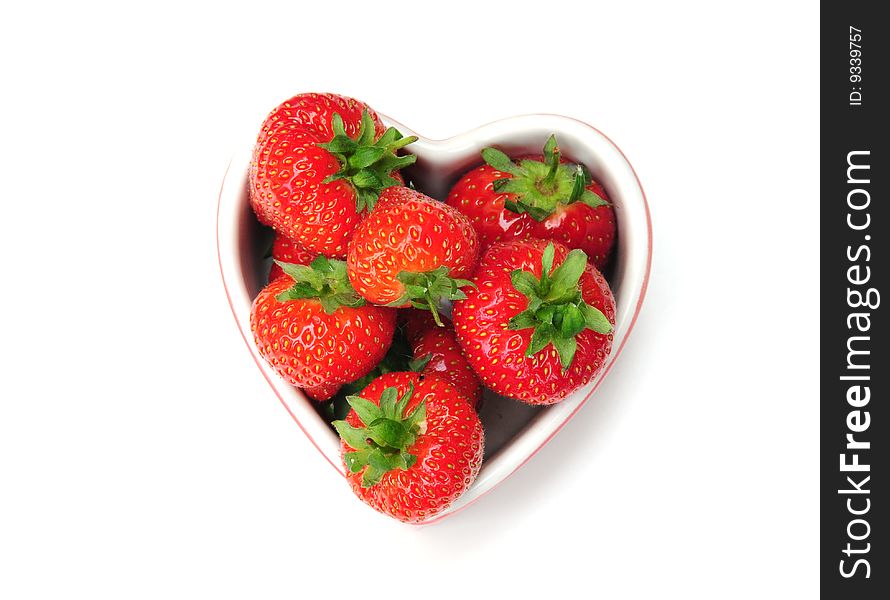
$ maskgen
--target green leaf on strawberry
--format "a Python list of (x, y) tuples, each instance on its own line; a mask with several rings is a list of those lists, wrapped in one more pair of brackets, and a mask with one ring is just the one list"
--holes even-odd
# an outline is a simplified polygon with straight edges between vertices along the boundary
[(348, 278), (345, 261), (319, 256), (308, 266), (275, 261), (293, 281), (293, 286), (276, 295), (276, 299), (280, 302), (305, 298), (317, 298), (327, 314), (333, 314), (340, 306), (359, 307), (365, 305), (365, 300), (355, 292)]
[(496, 148), (486, 148), (482, 150), (483, 160), (491, 167), (511, 176), (494, 180), (492, 185), (495, 192), (512, 194), (514, 196), (504, 201), (505, 208), (518, 214), (527, 214), (536, 221), (543, 221), (552, 215), (560, 205), (569, 205), (576, 202), (581, 202), (593, 208), (608, 204), (605, 200), (593, 191), (586, 189), (592, 182), (592, 178), (588, 170), (582, 165), (561, 162), (561, 155), (555, 135), (551, 135), (545, 144), (543, 151), (543, 162), (526, 159), (515, 162), (508, 156)]
[(598, 309), (589, 305), (583, 300), (579, 282), (587, 264), (587, 257), (582, 250), (572, 250), (557, 268), (551, 271), (554, 259), (554, 247), (551, 242), (544, 250), (542, 256), (542, 274), (540, 278), (531, 273), (518, 269), (511, 272), (510, 276), (513, 287), (528, 299), (528, 308), (510, 319), (507, 327), (512, 330), (534, 329), (531, 339), (525, 351), (526, 356), (532, 357), (551, 343), (557, 352), (564, 372), (569, 369), (577, 349), (576, 336), (586, 328), (601, 334), (609, 333), (612, 327), (606, 316)]
[(425, 401), (421, 402), (410, 414), (405, 415), (405, 410), (414, 392), (413, 384), (399, 399), (397, 387), (386, 388), (380, 397), (380, 405), (358, 396), (350, 396), (346, 399), (365, 427), (353, 427), (344, 420), (334, 421), (333, 425), (342, 439), (353, 451), (343, 454), (348, 471), (356, 473), (367, 467), (362, 477), (362, 487), (370, 487), (378, 483), (384, 474), (395, 469), (407, 470), (416, 462), (416, 456), (408, 452), (417, 440), (417, 436), (425, 432), (426, 410)]
[(419, 139), (415, 136), (404, 137), (397, 129), (389, 127), (375, 143), (375, 124), (367, 109), (362, 115), (361, 126), (358, 134), (355, 139), (349, 137), (345, 130), (343, 119), (337, 112), (333, 114), (331, 123), (334, 136), (329, 142), (317, 144), (322, 148), (333, 154), (340, 162), (341, 168), (337, 173), (326, 178), (325, 183), (342, 179), (349, 182), (356, 190), (356, 211), (360, 213), (373, 210), (382, 189), (402, 183), (393, 177), (391, 173), (416, 162), (416, 155), (397, 155), (398, 150)]
[(443, 300), (457, 300), (466, 299), (466, 294), (460, 289), (467, 286), (475, 287), (474, 283), (465, 279), (453, 278), (449, 276), (450, 270), (448, 266), (444, 265), (430, 271), (424, 272), (401, 271), (396, 278), (406, 286), (403, 295), (388, 305), (396, 307), (410, 303), (415, 308), (431, 311), (437, 325), (441, 327), (443, 324), (438, 312), (438, 304)]

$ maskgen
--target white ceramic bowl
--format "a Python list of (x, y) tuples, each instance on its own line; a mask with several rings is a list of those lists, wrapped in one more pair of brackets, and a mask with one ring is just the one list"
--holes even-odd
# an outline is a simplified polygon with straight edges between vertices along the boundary
[[(472, 487), (435, 521), (460, 511), (512, 474), (556, 434), (590, 398), (620, 354), (643, 302), (650, 270), (652, 246), (651, 222), (644, 193), (633, 169), (620, 150), (600, 131), (578, 120), (555, 115), (526, 115), (498, 121), (445, 140), (429, 140), (383, 115), (384, 124), (395, 126), (405, 135), (418, 135), (419, 139), (406, 149), (418, 156), (416, 163), (403, 172), (421, 191), (441, 201), (463, 173), (481, 163), (480, 150), (493, 144), (509, 154), (538, 154), (550, 134), (556, 133), (563, 156), (586, 165), (606, 190), (616, 209), (618, 230), (615, 259), (607, 274), (616, 299), (617, 309), (613, 349), (598, 377), (561, 403), (548, 407), (531, 407), (520, 402), (486, 393), (480, 414), (485, 430), (485, 458), (479, 475)], [(271, 242), (271, 231), (259, 224), (249, 207), (247, 187), (248, 171), (253, 145), (251, 140), (233, 157), (220, 190), (217, 224), (219, 262), (229, 302), (242, 335), (260, 371), (297, 424), (334, 468), (343, 473), (338, 436), (317, 411), (315, 403), (282, 379), (259, 356), (248, 325), (252, 301), (266, 282), (269, 262), (263, 258)]]

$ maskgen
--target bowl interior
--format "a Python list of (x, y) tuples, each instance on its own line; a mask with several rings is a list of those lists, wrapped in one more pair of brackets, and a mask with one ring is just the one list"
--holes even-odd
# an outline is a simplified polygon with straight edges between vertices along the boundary
[[(549, 135), (556, 132), (562, 153), (571, 160), (585, 164), (605, 188), (616, 209), (618, 236), (614, 259), (605, 274), (612, 287), (617, 307), (613, 349), (602, 372), (595, 380), (559, 404), (548, 407), (533, 407), (486, 391), (480, 413), (485, 431), (485, 461), (475, 485), (442, 516), (458, 511), (513, 472), (564, 425), (592, 393), (618, 355), (644, 296), (651, 257), (651, 230), (645, 198), (631, 166), (617, 148), (601, 133), (580, 121), (551, 115), (530, 115), (496, 122), (446, 140), (432, 140), (422, 137), (408, 148), (419, 160), (402, 173), (419, 190), (442, 201), (451, 187), (466, 171), (482, 163), (480, 150), (494, 144), (509, 154), (538, 154)], [(249, 330), (250, 303), (266, 283), (269, 266), (267, 255), (274, 233), (258, 223), (250, 208), (246, 190), (251, 147), (245, 147), (234, 159), (224, 180), (218, 217), (220, 262), (232, 310), (257, 364), (292, 416), (333, 466), (342, 472), (337, 435), (317, 410), (317, 404), (278, 377), (256, 353)], [(417, 135), (408, 128), (384, 116), (387, 125), (396, 126), (404, 135)]]

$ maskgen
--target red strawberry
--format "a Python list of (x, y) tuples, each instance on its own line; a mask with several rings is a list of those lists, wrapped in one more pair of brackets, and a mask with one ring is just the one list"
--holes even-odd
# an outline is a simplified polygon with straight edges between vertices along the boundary
[(262, 143), (271, 135), (281, 129), (299, 127), (312, 129), (327, 137), (334, 137), (331, 118), (334, 113), (339, 114), (343, 120), (346, 134), (355, 139), (361, 128), (363, 112), (367, 111), (376, 125), (377, 134), (382, 133), (383, 128), (375, 111), (359, 100), (339, 95), (327, 93), (304, 93), (293, 97), (277, 106), (267, 117), (262, 126), (258, 138), (258, 143)]
[(612, 345), (612, 331), (615, 321), (615, 303), (607, 282), (578, 249), (570, 251), (561, 244), (543, 240), (530, 239), (495, 243), (480, 261), (474, 281), (478, 288), (468, 290), (466, 299), (454, 303), (453, 315), (456, 334), (468, 361), (485, 385), (498, 393), (532, 404), (552, 404), (565, 399), (567, 395), (587, 383), (601, 370)]
[(392, 340), (395, 327), (395, 310), (367, 305), (354, 291), (347, 280), (345, 262), (319, 256), (310, 266), (279, 264), (288, 276), (275, 279), (263, 289), (254, 301), (250, 321), (254, 339), (260, 354), (284, 379), (302, 388), (316, 400), (327, 400), (344, 384), (359, 378), (371, 371), (383, 357)]
[(299, 246), (296, 242), (282, 235), (276, 235), (273, 243), (271, 255), (274, 261), (272, 264), (269, 275), (269, 281), (272, 281), (285, 274), (282, 268), (277, 263), (297, 264), (308, 266), (315, 259), (317, 255), (306, 251)]
[(330, 399), (339, 391), (342, 386), (341, 383), (332, 380), (315, 387), (309, 387), (303, 388), (303, 391), (307, 396), (320, 402)]
[(460, 278), (471, 275), (477, 257), (478, 243), (475, 232), (465, 217), (452, 207), (406, 187), (390, 187), (381, 192), (379, 204), (357, 228), (350, 244), (347, 261), (349, 278), (360, 295), (376, 304), (403, 307), (411, 306), (431, 311), (438, 324), (439, 320), (436, 305), (443, 299), (458, 299), (465, 296), (459, 288), (470, 283)]
[(414, 162), (415, 156), (397, 156), (395, 152), (417, 138), (404, 138), (394, 127), (385, 131), (376, 114), (365, 104), (353, 99), (331, 94), (300, 94), (283, 103), (268, 116), (259, 134), (250, 169), (250, 202), (259, 220), (313, 253), (341, 258), (345, 257), (348, 239), (363, 215), (373, 207), (381, 190), (403, 182), (397, 170)]
[(467, 215), (477, 232), (483, 249), (497, 241), (530, 237), (556, 240), (569, 247), (583, 250), (598, 269), (607, 264), (616, 236), (615, 214), (602, 186), (592, 179), (586, 168), (561, 159), (555, 136), (551, 136), (544, 148), (542, 162), (531, 157), (522, 157), (517, 163), (497, 149), (487, 148), (481, 152), (486, 164), (469, 172), (451, 189), (446, 202)]
[(349, 482), (357, 496), (376, 510), (405, 522), (417, 523), (430, 519), (445, 509), (472, 484), (481, 469), (484, 441), (482, 424), (474, 411), (450, 383), (434, 375), (427, 376), (412, 372), (392, 372), (381, 376), (366, 387), (360, 396), (351, 396), (347, 399), (352, 409), (345, 420), (332, 423), (342, 438), (341, 448)]
[(406, 333), (413, 352), (412, 370), (428, 374), (436, 374), (449, 381), (461, 392), (474, 408), (476, 408), (482, 393), (481, 385), (475, 373), (464, 357), (450, 322), (445, 321), (446, 327), (439, 327), (429, 312), (410, 310), (406, 319)]

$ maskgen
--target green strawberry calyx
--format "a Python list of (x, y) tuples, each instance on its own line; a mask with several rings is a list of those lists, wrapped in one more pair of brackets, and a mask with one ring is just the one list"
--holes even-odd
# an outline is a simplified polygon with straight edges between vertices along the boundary
[(416, 463), (417, 456), (408, 451), (426, 430), (426, 405), (425, 400), (418, 404), (410, 414), (405, 415), (405, 410), (414, 392), (414, 387), (412, 383), (400, 399), (397, 387), (387, 387), (381, 395), (379, 405), (357, 395), (347, 396), (347, 401), (362, 422), (363, 427), (354, 427), (344, 420), (339, 420), (332, 423), (342, 440), (354, 450), (344, 453), (344, 460), (349, 473), (357, 473), (365, 469), (362, 478), (362, 486), (367, 488), (377, 484), (385, 473), (396, 469), (407, 470)]
[(333, 314), (339, 307), (359, 307), (364, 305), (365, 301), (353, 288), (347, 276), (346, 261), (328, 258), (322, 255), (313, 260), (309, 266), (275, 261), (294, 282), (290, 288), (276, 295), (276, 300), (283, 302), (300, 299), (317, 298), (327, 314)]
[(476, 288), (475, 284), (468, 280), (449, 277), (450, 267), (443, 265), (433, 270), (425, 272), (401, 271), (397, 276), (397, 280), (404, 284), (405, 290), (401, 297), (386, 306), (400, 307), (409, 302), (414, 308), (431, 311), (436, 324), (440, 327), (444, 326), (438, 311), (438, 305), (444, 300), (461, 300), (467, 297), (461, 288), (468, 286)]
[(392, 177), (392, 173), (415, 162), (416, 155), (398, 155), (396, 151), (417, 140), (416, 136), (405, 137), (394, 127), (387, 128), (380, 138), (375, 141), (376, 124), (366, 109), (362, 115), (360, 130), (356, 138), (352, 138), (347, 135), (342, 118), (338, 113), (334, 113), (332, 119), (332, 128), (334, 135), (330, 142), (317, 144), (322, 148), (333, 154), (339, 161), (341, 166), (337, 173), (326, 178), (324, 184), (343, 179), (351, 183), (356, 193), (356, 210), (359, 215), (373, 209), (382, 190), (391, 186), (403, 185), (400, 181)]
[(482, 149), (482, 157), (488, 165), (511, 176), (493, 181), (493, 188), (496, 192), (513, 194), (512, 198), (505, 200), (505, 208), (519, 214), (528, 214), (537, 221), (543, 221), (554, 213), (559, 206), (580, 202), (594, 208), (608, 204), (608, 202), (591, 190), (585, 189), (593, 182), (590, 173), (583, 165), (560, 162), (560, 154), (555, 135), (551, 135), (544, 146), (543, 153), (544, 162), (526, 159), (516, 162), (500, 150), (490, 147)]
[(613, 326), (601, 310), (587, 304), (583, 299), (579, 282), (587, 263), (587, 255), (581, 250), (572, 250), (557, 268), (553, 269), (555, 249), (552, 243), (545, 248), (542, 258), (542, 275), (540, 280), (531, 273), (517, 268), (510, 274), (513, 287), (528, 299), (528, 308), (510, 319), (508, 325), (509, 330), (535, 329), (525, 353), (527, 357), (533, 356), (545, 348), (548, 344), (552, 344), (559, 356), (563, 372), (569, 369), (577, 349), (576, 336), (587, 328), (601, 334), (608, 334)]

